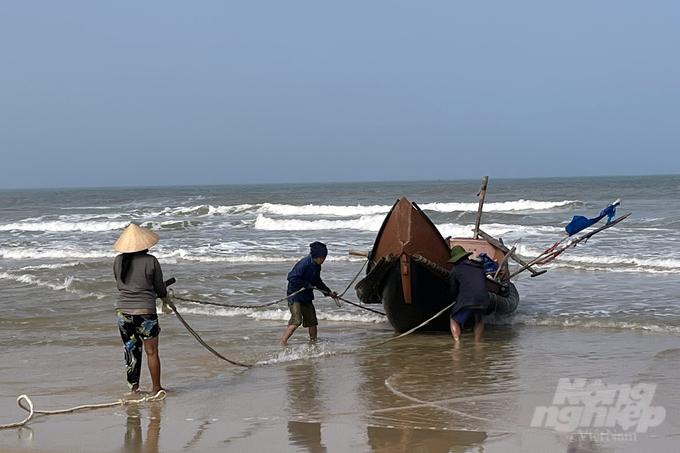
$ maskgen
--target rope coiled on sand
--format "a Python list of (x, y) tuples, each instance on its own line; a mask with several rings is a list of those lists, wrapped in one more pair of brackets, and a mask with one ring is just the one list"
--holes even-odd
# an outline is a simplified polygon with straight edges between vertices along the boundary
[[(84, 410), (136, 404), (147, 402), (162, 401), (167, 397), (165, 390), (161, 390), (154, 395), (145, 396), (139, 399), (120, 399), (115, 402), (83, 405), (61, 410), (36, 410), (32, 401), (25, 393), (17, 397), (17, 403), (19, 407), (28, 412), (28, 416), (20, 422), (3, 425), (0, 425), (0, 429), (21, 428), (37, 415), (51, 415), (69, 413)], [(284, 301), (309, 288), (303, 288), (285, 297), (261, 305), (247, 305), (221, 304), (176, 296), (169, 289), (168, 296), (163, 302), (163, 310), (168, 314), (168, 309), (173, 312), (189, 332), (200, 344), (217, 357), (234, 365), (249, 368), (254, 365), (243, 363), (227, 358), (209, 346), (179, 313), (173, 301), (175, 299), (188, 302), (206, 305), (234, 308), (260, 308), (270, 306)], [(339, 306), (339, 300), (360, 308), (385, 316), (382, 312), (354, 303), (342, 297), (359, 275), (369, 260), (366, 260), (360, 270), (350, 282), (346, 289), (340, 294), (329, 294), (322, 291), (326, 296), (331, 296)], [(411, 331), (391, 339), (389, 341), (408, 335)]]
[(67, 409), (47, 411), (48, 410), (35, 410), (33, 403), (27, 395), (23, 394), (17, 397), (17, 403), (19, 407), (29, 413), (27, 417), (21, 422), (4, 425), (0, 425), (0, 429), (16, 428), (25, 426), (35, 415), (51, 415), (69, 413), (81, 410), (102, 408), (118, 406), (123, 406), (148, 402), (162, 401), (166, 398), (167, 394), (165, 390), (161, 390), (154, 395), (145, 396), (139, 399), (120, 399), (114, 402), (98, 404), (82, 405)]

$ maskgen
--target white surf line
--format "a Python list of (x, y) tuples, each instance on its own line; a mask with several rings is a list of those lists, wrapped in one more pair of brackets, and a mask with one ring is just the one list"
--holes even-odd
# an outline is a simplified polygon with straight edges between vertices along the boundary
[(15, 275), (7, 272), (2, 272), (0, 275), (0, 279), (8, 280), (12, 280), (22, 284), (31, 285), (49, 288), (55, 291), (64, 291), (68, 293), (75, 294), (81, 297), (95, 297), (99, 300), (108, 297), (104, 294), (96, 293), (88, 293), (84, 291), (76, 289), (70, 289), (71, 284), (74, 280), (78, 280), (74, 276), (70, 276), (66, 278), (63, 284), (57, 284), (48, 282), (38, 278), (30, 274)]

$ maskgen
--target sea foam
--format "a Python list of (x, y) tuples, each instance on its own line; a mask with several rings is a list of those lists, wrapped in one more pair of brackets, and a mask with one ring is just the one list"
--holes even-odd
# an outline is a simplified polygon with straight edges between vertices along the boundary
[(329, 230), (348, 229), (370, 231), (379, 231), (381, 225), (384, 219), (384, 216), (362, 216), (358, 219), (348, 220), (321, 220), (275, 219), (269, 218), (259, 213), (253, 227), (258, 230), (306, 231), (319, 230)]
[(0, 225), (0, 231), (15, 231), (38, 232), (101, 232), (119, 230), (123, 230), (130, 222), (74, 222), (76, 223), (61, 221), (48, 221), (46, 222), (19, 222), (8, 224)]

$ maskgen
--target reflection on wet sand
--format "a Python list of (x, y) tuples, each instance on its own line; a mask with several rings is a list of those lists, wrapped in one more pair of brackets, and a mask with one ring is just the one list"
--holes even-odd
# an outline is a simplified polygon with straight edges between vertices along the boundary
[[(287, 378), (287, 396), (289, 417), (299, 417), (301, 413), (308, 416), (320, 413), (323, 409), (323, 402), (320, 398), (320, 392), (323, 385), (318, 368), (318, 362), (291, 365), (286, 368)], [(321, 432), (321, 424), (313, 421), (296, 421), (290, 420), (288, 424), (288, 435), (290, 444), (305, 448), (311, 453), (322, 453), (326, 451), (326, 446), (322, 443)]]
[(566, 452), (569, 453), (606, 453), (614, 451), (610, 448), (604, 447), (594, 439), (587, 437), (582, 437), (578, 435), (571, 435), (568, 446)]
[(146, 432), (146, 440), (143, 439), (142, 426), (142, 414), (141, 409), (138, 405), (134, 404), (126, 406), (127, 417), (125, 434), (123, 446), (121, 450), (127, 453), (158, 453), (158, 444), (160, 435), (161, 421), (161, 403), (153, 403), (149, 408), (149, 421)]
[(327, 451), (326, 446), (322, 443), (321, 434), (321, 424), (317, 422), (310, 422), (288, 421), (288, 434), (290, 444), (301, 447), (305, 447), (311, 453), (323, 453)]
[(467, 450), (470, 445), (481, 443), (488, 437), (485, 433), (472, 431), (454, 431), (428, 430), (409, 428), (375, 427), (369, 425), (368, 430), (369, 444), (373, 452), (380, 453), (407, 453), (414, 452), (443, 453)]
[(362, 358), (361, 368), (364, 380), (360, 391), (370, 423), (379, 427), (369, 428), (369, 442), (373, 451), (455, 451), (460, 447), (464, 450), (470, 446), (483, 441), (489, 432), (500, 435), (511, 422), (517, 405), (516, 370), (518, 354), (513, 330), (495, 329), (486, 333), (485, 341), (480, 344), (464, 343), (457, 349), (446, 335), (413, 335), (408, 341), (384, 347), (380, 354), (374, 352)]

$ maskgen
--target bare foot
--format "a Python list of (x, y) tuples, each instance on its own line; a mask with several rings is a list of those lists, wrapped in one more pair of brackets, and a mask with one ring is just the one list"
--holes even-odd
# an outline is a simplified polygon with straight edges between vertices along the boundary
[(132, 395), (136, 394), (140, 394), (141, 392), (138, 385), (134, 385), (131, 389), (130, 394)]

